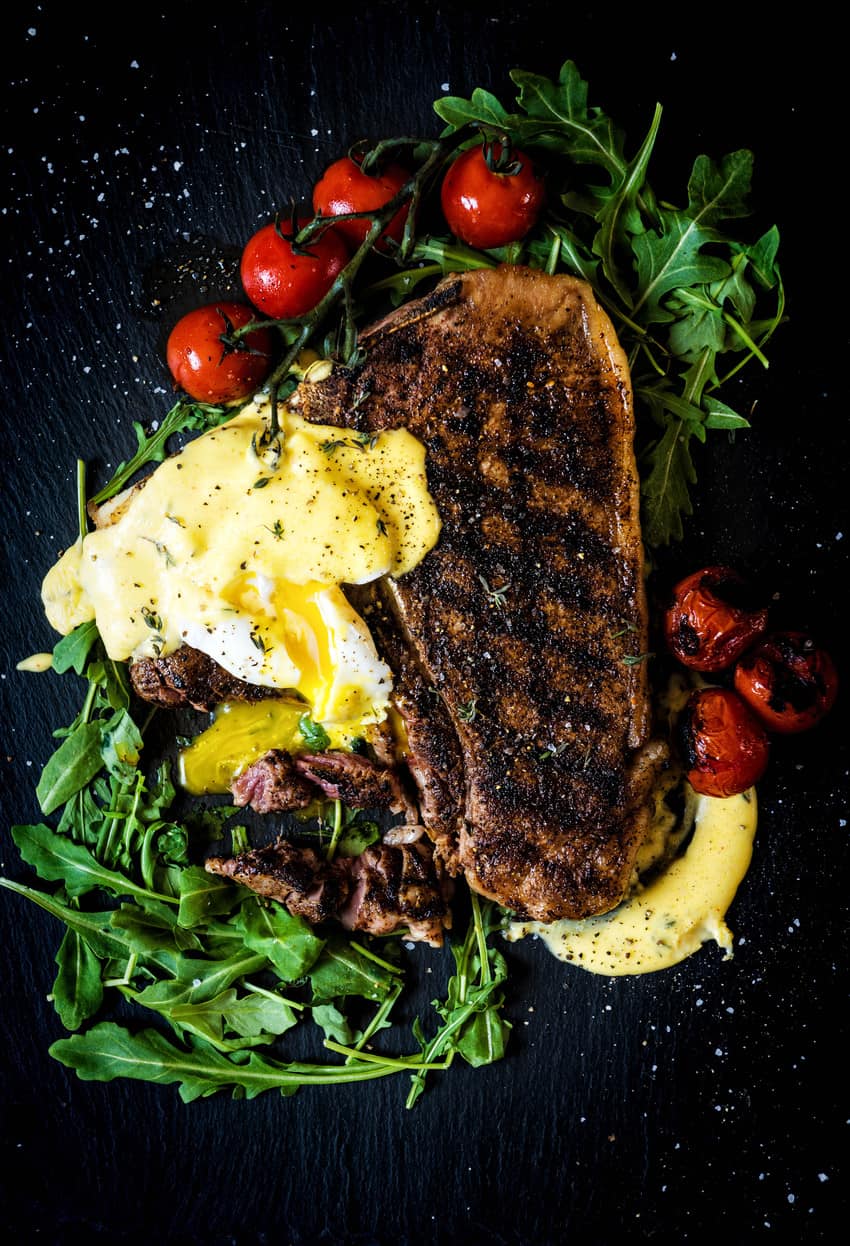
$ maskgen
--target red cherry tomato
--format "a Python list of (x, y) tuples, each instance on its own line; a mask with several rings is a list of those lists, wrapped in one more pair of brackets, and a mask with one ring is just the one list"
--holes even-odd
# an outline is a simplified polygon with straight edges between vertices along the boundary
[(739, 661), (734, 671), (734, 685), (738, 693), (756, 713), (768, 730), (784, 734), (796, 733), (814, 727), (831, 708), (837, 696), (838, 678), (835, 666), (829, 654), (817, 646), (810, 636), (799, 632), (781, 632), (767, 637)]
[(461, 154), (448, 169), (441, 187), (441, 203), (444, 216), (452, 232), (467, 245), (482, 249), (491, 249), (522, 239), (536, 222), (543, 205), (545, 194), (543, 178), (536, 172), (528, 155), (515, 149), (509, 152), (494, 143), (469, 149)]
[[(410, 172), (398, 163), (387, 164), (377, 175), (365, 174), (356, 160), (346, 155), (328, 167), (313, 191), (313, 207), (315, 212), (327, 216), (338, 216), (356, 212), (375, 211), (385, 206), (409, 180)], [(354, 250), (366, 239), (371, 223), (365, 220), (344, 221), (335, 227)], [(403, 204), (379, 237), (377, 247), (381, 250), (389, 250), (382, 242), (386, 237), (400, 243), (408, 213), (408, 204)]]
[(729, 797), (745, 791), (763, 776), (769, 760), (769, 740), (765, 730), (741, 698), (733, 691), (715, 686), (692, 692), (679, 722), (680, 742), (688, 781), (697, 793), (718, 797)]
[(203, 306), (182, 317), (173, 328), (168, 339), (166, 351), (167, 363), (175, 382), (199, 402), (223, 403), (245, 397), (252, 393), (266, 377), (271, 367), (273, 342), (271, 334), (264, 329), (254, 331), (241, 340), (229, 340), (233, 331), (251, 322), (255, 315), (251, 308), (241, 303), (221, 302)]
[(732, 665), (764, 632), (767, 626), (768, 611), (741, 575), (731, 568), (724, 566), (710, 566), (689, 575), (674, 585), (671, 603), (665, 613), (664, 628), (666, 642), (673, 656), (685, 666), (703, 672), (719, 671)]
[[(333, 229), (329, 229), (309, 242), (300, 250), (294, 249), (282, 226), (271, 222), (253, 235), (244, 248), (240, 268), (242, 283), (248, 298), (257, 309), (272, 318), (296, 318), (312, 310), (328, 290), (349, 259), (349, 251), (344, 241)], [(295, 229), (300, 230), (308, 223), (306, 218), (295, 222)]]

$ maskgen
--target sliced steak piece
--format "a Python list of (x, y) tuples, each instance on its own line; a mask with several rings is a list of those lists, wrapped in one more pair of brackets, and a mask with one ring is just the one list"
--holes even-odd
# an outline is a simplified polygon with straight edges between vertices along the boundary
[(442, 946), (443, 930), (450, 928), (450, 913), (442, 880), (435, 865), (429, 840), (420, 840), (398, 845), (382, 844), (369, 847), (357, 858), (338, 858), (328, 864), (311, 849), (298, 847), (281, 840), (274, 844), (229, 858), (211, 857), (204, 863), (208, 871), (234, 880), (262, 895), (280, 901), (289, 911), (317, 924), (336, 917), (349, 929), (380, 935), (402, 932), (412, 940)]
[(422, 839), (397, 846), (384, 843), (370, 846), (360, 856), (350, 859), (352, 890), (339, 914), (342, 924), (349, 930), (361, 930), (376, 935), (389, 935), (404, 925), (410, 939), (441, 947), (444, 930), (450, 928), (450, 911), (445, 890), (436, 871), (430, 842)]
[(265, 754), (236, 777), (231, 786), (235, 803), (240, 806), (249, 805), (259, 813), (272, 813), (305, 808), (313, 801), (327, 799), (340, 800), (351, 809), (387, 809), (396, 813), (403, 813), (409, 822), (417, 821), (417, 809), (406, 792), (401, 778), (395, 768), (360, 754), (331, 750), (321, 753), (291, 755), (284, 750), (274, 749)]
[(234, 802), (238, 806), (249, 806), (259, 813), (280, 812), (305, 808), (320, 796), (314, 784), (297, 770), (294, 758), (286, 750), (274, 749), (250, 765), (235, 778), (231, 786)]
[(209, 872), (230, 878), (263, 896), (280, 901), (292, 913), (316, 924), (333, 918), (347, 900), (351, 887), (348, 871), (335, 868), (322, 860), (312, 849), (292, 845), (284, 840), (228, 858), (209, 857), (204, 866)]
[(412, 821), (416, 820), (416, 811), (402, 784), (400, 777), (394, 769), (360, 754), (331, 750), (321, 753), (295, 755), (294, 761), (297, 771), (314, 785), (325, 798), (342, 801), (349, 808), (386, 808), (396, 813), (404, 813)]
[(336, 369), (325, 382), (301, 385), (289, 402), (310, 420), (375, 432), (404, 425), (427, 447), (429, 486), (443, 521), (439, 544), (411, 573), (383, 585), (395, 625), (415, 669), (442, 702), (408, 758), (413, 773), (434, 774), (433, 752), (463, 755), (464, 823), (456, 834), (455, 857), (473, 888), (521, 915), (543, 920), (599, 914), (615, 906), (626, 890), (649, 817), (648, 792), (663, 750), (649, 742), (649, 700), (645, 656), (648, 646), (630, 377), (612, 326), (585, 282), (514, 266), (448, 277), (433, 294), (399, 309), (360, 337), (366, 359), (355, 370)]
[(208, 711), (224, 701), (255, 701), (280, 694), (278, 689), (247, 684), (231, 674), (202, 652), (189, 646), (182, 646), (167, 656), (154, 659), (142, 659), (131, 664), (129, 673), (133, 689), (141, 699), (164, 707), (175, 708), (189, 706), (202, 711)]

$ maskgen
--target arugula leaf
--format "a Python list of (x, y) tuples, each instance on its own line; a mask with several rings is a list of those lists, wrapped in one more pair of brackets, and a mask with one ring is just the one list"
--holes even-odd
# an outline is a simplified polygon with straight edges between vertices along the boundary
[(180, 872), (178, 885), (179, 901), (177, 921), (181, 927), (194, 927), (206, 924), (210, 918), (231, 912), (239, 901), (241, 890), (228, 880), (210, 873), (202, 866), (188, 866)]
[(100, 722), (82, 722), (65, 738), (46, 764), (36, 788), (36, 794), (42, 812), (46, 815), (53, 812), (84, 788), (104, 766), (101, 749), (102, 729)]
[(309, 714), (304, 713), (298, 720), (298, 728), (305, 742), (309, 748), (318, 751), (325, 751), (330, 746), (330, 737), (322, 724), (313, 722)]
[(82, 675), (85, 669), (86, 661), (92, 648), (99, 638), (96, 623), (92, 620), (79, 625), (67, 635), (63, 636), (54, 647), (52, 669), (57, 673), (62, 673), (73, 668), (78, 675)]
[[(297, 1024), (297, 1013), (288, 1002), (269, 993), (240, 996), (235, 988), (228, 988), (211, 997), (195, 1001), (185, 983), (171, 981), (154, 983), (140, 992), (126, 992), (134, 1001), (163, 1015), (180, 1036), (195, 1035), (211, 1043), (219, 1049), (232, 1051), (269, 1042)], [(227, 1033), (236, 1034), (237, 1038), (226, 1038)]]
[(507, 976), (507, 965), (501, 954), (486, 942), (497, 926), (496, 906), (490, 902), (483, 902), (471, 891), (472, 916), (463, 943), (459, 946), (452, 944), (452, 951), (456, 964), (456, 973), (449, 982), (445, 1002), (432, 1001), (443, 1022), (429, 1041), (416, 1020), (414, 1032), (422, 1048), (422, 1069), (414, 1073), (406, 1107), (411, 1108), (424, 1091), (428, 1068), (437, 1058), (444, 1057), (448, 1066), (456, 1053), (476, 1068), (502, 1058), (511, 1024), (500, 1015), (504, 997), (499, 988)]
[(31, 865), (42, 879), (63, 882), (69, 895), (76, 898), (98, 887), (106, 889), (116, 895), (134, 895), (146, 899), (164, 899), (133, 882), (125, 876), (102, 865), (88, 848), (54, 832), (45, 824), (14, 826), (11, 833), (24, 861)]
[(329, 939), (321, 955), (312, 968), (310, 978), (313, 1002), (324, 1002), (350, 996), (356, 996), (375, 1001), (382, 1001), (393, 988), (398, 971), (379, 959), (366, 956), (361, 948), (338, 937)]
[(293, 915), (276, 902), (263, 903), (254, 893), (244, 901), (235, 923), (246, 948), (263, 954), (274, 967), (283, 981), (290, 982), (300, 979), (311, 969), (324, 946), (324, 942), (302, 918)]
[(142, 747), (142, 736), (126, 709), (120, 707), (111, 719), (102, 724), (102, 745), (101, 750), (103, 762), (110, 774), (119, 779), (132, 779), (139, 760)]
[(84, 1034), (54, 1042), (49, 1050), (52, 1056), (75, 1071), (82, 1080), (108, 1081), (120, 1076), (156, 1083), (179, 1083), (181, 1099), (187, 1103), (229, 1088), (235, 1097), (253, 1098), (267, 1090), (277, 1090), (283, 1095), (291, 1095), (302, 1085), (359, 1082), (394, 1074), (413, 1063), (387, 1060), (353, 1062), (342, 1065), (322, 1065), (306, 1063), (284, 1063), (249, 1052), (221, 1053), (200, 1038), (190, 1038), (186, 1046), (180, 1047), (151, 1028), (132, 1034), (113, 1022), (101, 1022)]
[(72, 1031), (79, 1029), (83, 1022), (95, 1015), (101, 1006), (103, 998), (103, 985), (101, 973), (101, 962), (87, 941), (77, 930), (67, 928), (56, 955), (58, 973), (52, 989), (53, 1003), (65, 1028)]

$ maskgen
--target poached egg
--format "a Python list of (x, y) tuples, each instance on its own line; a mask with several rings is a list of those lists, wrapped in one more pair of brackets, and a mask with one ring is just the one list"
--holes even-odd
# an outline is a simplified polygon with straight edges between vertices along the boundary
[(41, 593), (48, 620), (62, 634), (94, 618), (108, 655), (119, 662), (164, 656), (185, 644), (198, 649), (246, 683), (298, 693), (314, 722), (355, 733), (386, 718), (392, 684), (391, 672), (378, 655), (367, 626), (347, 600), (341, 586), (409, 572), (438, 541), (440, 518), (427, 486), (424, 446), (404, 428), (363, 435), (349, 429), (311, 424), (289, 410), (279, 410), (281, 432), (273, 451), (268, 449), (269, 399), (261, 393), (228, 422), (199, 436), (159, 466), (116, 512), (115, 520), (78, 540), (47, 573)]

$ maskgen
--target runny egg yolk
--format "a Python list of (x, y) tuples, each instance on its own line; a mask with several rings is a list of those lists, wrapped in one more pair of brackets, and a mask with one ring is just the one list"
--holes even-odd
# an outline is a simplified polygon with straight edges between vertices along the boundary
[(270, 418), (268, 399), (260, 396), (228, 422), (200, 436), (163, 464), (117, 509), (115, 521), (88, 534), (67, 551), (45, 578), (42, 594), (48, 621), (65, 635), (82, 622), (95, 619), (109, 657), (118, 661), (164, 656), (185, 644), (200, 650), (244, 682), (300, 693), (314, 722), (359, 726), (384, 719), (392, 686), (391, 673), (378, 655), (367, 627), (345, 597), (340, 585), (364, 583), (386, 574), (398, 576), (412, 569), (438, 541), (440, 518), (427, 486), (424, 446), (403, 428), (363, 436), (346, 429), (310, 424), (292, 412), (280, 411), (281, 435), (276, 456), (262, 449)]

